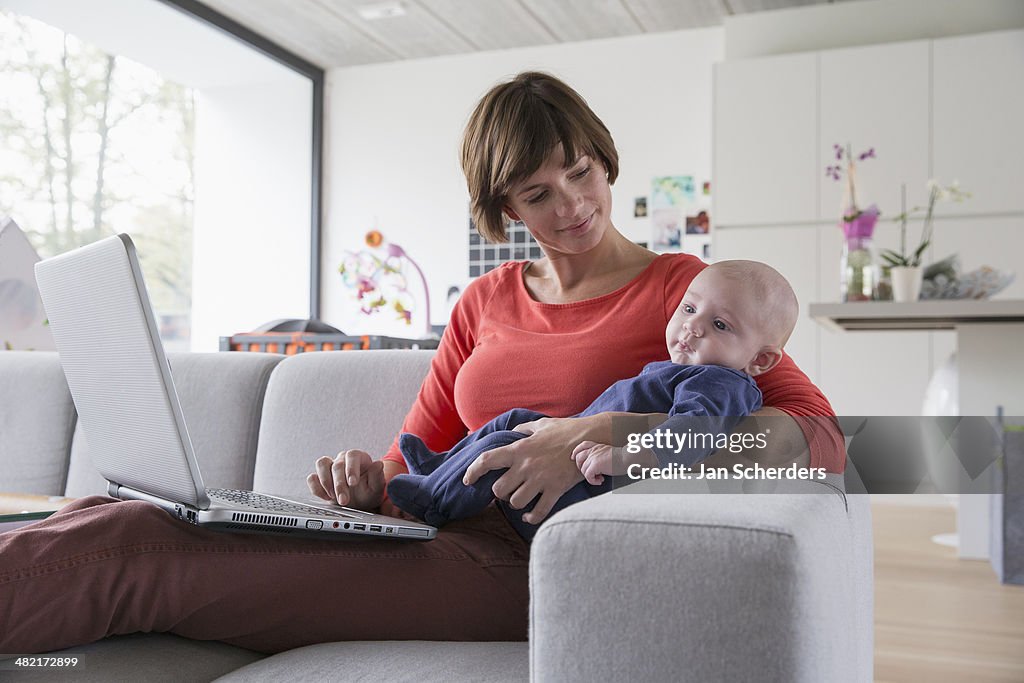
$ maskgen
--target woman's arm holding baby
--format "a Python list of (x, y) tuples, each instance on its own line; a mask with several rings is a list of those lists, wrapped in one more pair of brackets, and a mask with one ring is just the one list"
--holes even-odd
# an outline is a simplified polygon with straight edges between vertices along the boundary
[[(627, 445), (631, 434), (644, 434), (670, 417), (665, 414), (602, 413), (594, 416), (567, 418), (546, 418), (519, 426), (515, 430), (530, 434), (529, 438), (483, 453), (467, 470), (464, 482), (471, 485), (484, 474), (494, 469), (509, 468), (493, 487), (496, 497), (508, 501), (513, 508), (522, 509), (536, 497), (541, 496), (533, 510), (522, 518), (529, 523), (538, 524), (547, 517), (559, 497), (584, 478), (571, 453), (584, 440), (618, 447)], [(764, 448), (749, 449), (738, 453), (717, 453), (706, 461), (709, 465), (728, 466), (738, 463), (776, 467), (795, 463), (799, 466), (809, 466), (810, 458), (804, 433), (794, 419), (781, 410), (766, 406), (742, 421), (736, 431), (754, 434), (770, 429), (771, 435)]]

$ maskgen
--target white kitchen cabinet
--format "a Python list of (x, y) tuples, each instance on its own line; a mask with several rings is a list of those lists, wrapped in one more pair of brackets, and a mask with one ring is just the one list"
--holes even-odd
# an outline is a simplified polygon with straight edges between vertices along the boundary
[(721, 63), (715, 65), (714, 108), (714, 216), (716, 226), (786, 224), (814, 221), (817, 217), (819, 173), (816, 135), (818, 54), (809, 53)]
[(966, 204), (939, 204), (936, 211), (941, 214), (1007, 213), (1024, 211), (1024, 129), (1024, 31), (1014, 30), (934, 40), (933, 57), (934, 176), (945, 184), (957, 178), (962, 186), (974, 194)]
[[(891, 220), (899, 211), (900, 183), (908, 184), (908, 207), (926, 204), (925, 182), (933, 176), (946, 184), (956, 179), (975, 196), (964, 204), (938, 203), (932, 248), (926, 253), (926, 263), (957, 252), (966, 271), (985, 265), (1016, 272), (1018, 279), (1000, 298), (1024, 298), (1024, 61), (1024, 31), (1016, 30), (932, 40), (882, 44), (722, 63), (716, 67), (714, 106), (714, 246), (716, 258), (755, 258), (773, 264), (793, 282), (804, 311), (809, 303), (839, 301), (840, 215), (841, 185), (824, 177), (824, 168), (834, 160), (832, 144), (851, 142), (855, 152), (874, 146), (878, 158), (859, 164), (859, 205), (877, 203), (883, 212), (874, 236), (878, 248), (898, 248), (900, 230)], [(929, 378), (957, 346), (952, 332), (884, 332), (835, 334), (801, 322), (790, 345), (791, 354), (827, 394), (840, 415), (918, 415)], [(920, 238), (921, 216), (910, 222), (906, 246), (912, 250)]]
[[(820, 172), (824, 176), (824, 166), (836, 164), (833, 145), (850, 143), (854, 156), (873, 146), (877, 157), (857, 163), (857, 202), (862, 209), (873, 203), (877, 204), (885, 217), (900, 214), (900, 185), (907, 182), (908, 208), (926, 203), (926, 182), (929, 177), (929, 73), (930, 41), (907, 42), (827, 51), (820, 54), (820, 119), (819, 154), (822, 158)], [(819, 199), (819, 213), (824, 220), (839, 219), (845, 183), (823, 177)]]

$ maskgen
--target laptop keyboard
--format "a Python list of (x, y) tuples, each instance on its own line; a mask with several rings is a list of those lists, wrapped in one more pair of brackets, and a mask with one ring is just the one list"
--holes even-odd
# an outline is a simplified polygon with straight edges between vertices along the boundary
[(294, 513), (312, 516), (358, 519), (363, 515), (369, 516), (369, 514), (354, 510), (334, 511), (298, 503), (275, 497), (248, 491), (229, 489), (207, 489), (206, 492), (209, 497), (225, 503), (257, 509), (282, 513)]

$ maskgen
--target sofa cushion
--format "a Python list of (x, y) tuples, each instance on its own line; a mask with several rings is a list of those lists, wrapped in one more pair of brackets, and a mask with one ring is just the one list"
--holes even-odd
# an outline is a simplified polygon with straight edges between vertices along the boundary
[(261, 659), (266, 655), (218, 642), (192, 640), (169, 634), (140, 634), (110, 637), (94, 643), (46, 654), (50, 657), (78, 657), (79, 663), (75, 668), (63, 670), (64, 675), (55, 675), (55, 669), (43, 669), (32, 671), (19, 670), (16, 681), (37, 681), (72, 680), (78, 683), (96, 683), (114, 681), (143, 681), (147, 683), (178, 683), (182, 681), (210, 681), (224, 674)]
[(64, 492), (67, 468), (75, 419), (74, 407), (57, 354), (53, 352), (0, 351), (0, 463), (0, 491), (58, 495)]
[(326, 455), (333, 457), (342, 449), (360, 448), (378, 459), (384, 454), (401, 427), (403, 418), (410, 408), (428, 370), (434, 351), (377, 350), (304, 354), (287, 358), (275, 370), (268, 386), (260, 432), (254, 480), (256, 490), (298, 497), (309, 495), (305, 480), (317, 458)]
[[(251, 353), (170, 353), (168, 357), (177, 393), (206, 487), (251, 488), (257, 440), (265, 390), (272, 372), (285, 356), (274, 354)], [(75, 497), (106, 492), (106, 484), (89, 459), (87, 437), (79, 428), (75, 433), (65, 495)]]
[(281, 681), (343, 681), (441, 683), (453, 683), (460, 681), (526, 682), (530, 680), (527, 642), (453, 642), (397, 641), (359, 642), (321, 644), (299, 648), (270, 657), (232, 672), (218, 679), (218, 683), (277, 683)]

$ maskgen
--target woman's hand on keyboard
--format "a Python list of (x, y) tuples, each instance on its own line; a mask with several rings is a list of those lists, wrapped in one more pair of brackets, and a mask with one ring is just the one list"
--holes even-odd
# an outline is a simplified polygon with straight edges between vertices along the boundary
[(383, 469), (383, 461), (373, 461), (368, 453), (358, 450), (343, 451), (333, 458), (325, 456), (315, 461), (315, 471), (307, 476), (308, 487), (314, 496), (342, 505), (364, 510), (372, 510), (380, 506), (383, 496), (385, 484)]

